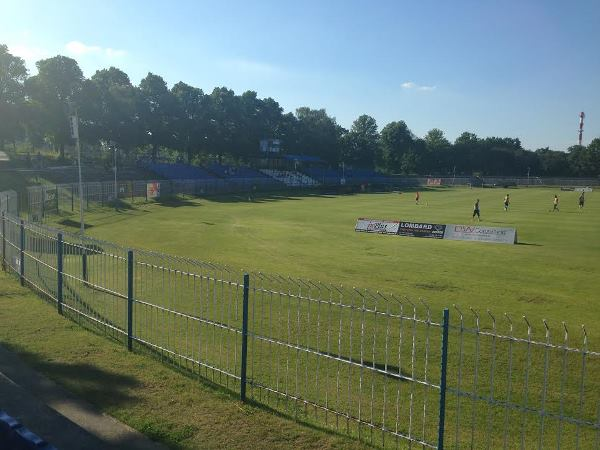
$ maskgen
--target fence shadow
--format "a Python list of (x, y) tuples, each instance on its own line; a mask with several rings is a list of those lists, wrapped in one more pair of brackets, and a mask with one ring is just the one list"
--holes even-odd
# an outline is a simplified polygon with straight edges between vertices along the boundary
[(165, 197), (158, 198), (154, 201), (161, 206), (174, 208), (183, 207), (197, 207), (202, 206), (198, 201), (194, 201), (183, 198), (179, 196), (169, 196)]
[[(79, 230), (80, 228), (80, 222), (72, 219), (64, 219), (60, 221), (59, 220), (58, 224), (70, 228), (75, 228)], [(89, 223), (84, 223), (84, 227), (86, 230), (89, 229), (94, 228), (94, 225)]]
[[(87, 363), (71, 363), (45, 360), (38, 355), (4, 344), (7, 348), (16, 353), (30, 366), (67, 389), (74, 394), (87, 399), (92, 403), (103, 409), (131, 403), (137, 401), (137, 396), (131, 391), (140, 386), (140, 382), (133, 376), (109, 371), (95, 365)], [(59, 401), (63, 399), (63, 393), (51, 384), (40, 382), (36, 382), (34, 378), (27, 380), (33, 386), (24, 386), (31, 389), (35, 394), (46, 402)]]

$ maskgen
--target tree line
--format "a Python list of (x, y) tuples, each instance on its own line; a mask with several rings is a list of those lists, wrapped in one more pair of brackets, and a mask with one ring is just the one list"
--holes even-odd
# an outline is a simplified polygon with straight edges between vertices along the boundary
[(150, 73), (136, 86), (132, 84), (128, 75), (115, 67), (99, 70), (89, 78), (85, 78), (76, 60), (61, 55), (36, 62), (38, 74), (30, 76), (22, 59), (10, 53), (6, 45), (0, 45), (0, 150), (8, 143), (27, 142), (33, 149), (45, 144), (52, 146), (64, 159), (66, 146), (72, 145), (67, 117), (76, 110), (80, 120), (81, 141), (93, 150), (105, 145), (114, 146), (131, 155), (156, 159), (165, 150), (190, 162), (216, 157), (246, 163), (260, 156), (258, 141), (264, 138), (280, 138), (285, 153), (317, 156), (333, 168), (342, 163), (349, 166), (375, 169), (394, 174), (470, 175), (595, 176), (600, 175), (600, 139), (596, 138), (587, 146), (572, 146), (565, 152), (542, 148), (532, 151), (523, 148), (519, 138), (481, 137), (465, 131), (452, 144), (441, 130), (434, 128), (423, 137), (417, 137), (403, 120), (390, 122), (380, 130), (374, 118), (368, 115), (358, 116), (349, 130), (342, 127), (324, 109), (298, 108), (295, 113), (287, 112), (272, 98), (259, 98), (253, 90), (237, 95), (227, 87), (218, 87), (209, 93), (180, 81), (170, 88), (161, 76)]

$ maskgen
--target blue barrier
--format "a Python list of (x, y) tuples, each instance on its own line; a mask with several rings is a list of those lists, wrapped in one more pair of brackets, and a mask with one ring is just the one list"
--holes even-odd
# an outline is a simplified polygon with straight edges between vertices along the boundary
[(0, 410), (0, 448), (4, 450), (57, 450), (57, 448), (50, 444), (30, 430), (25, 427), (15, 418)]

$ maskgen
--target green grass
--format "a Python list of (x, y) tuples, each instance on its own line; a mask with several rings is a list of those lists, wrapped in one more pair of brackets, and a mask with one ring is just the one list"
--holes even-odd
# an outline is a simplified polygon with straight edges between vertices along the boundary
[[(91, 236), (133, 247), (146, 248), (171, 254), (227, 264), (231, 266), (395, 293), (415, 299), (422, 298), (438, 311), (455, 303), (465, 309), (471, 306), (483, 312), (488, 308), (497, 313), (507, 312), (517, 317), (528, 314), (539, 328), (544, 317), (558, 327), (563, 320), (574, 327), (585, 323), (591, 335), (600, 334), (600, 305), (596, 300), (600, 291), (600, 206), (595, 193), (588, 194), (586, 207), (582, 211), (577, 208), (577, 193), (538, 188), (534, 189), (510, 189), (512, 201), (509, 213), (502, 209), (504, 191), (496, 189), (436, 189), (423, 192), (420, 206), (415, 205), (412, 193), (363, 194), (342, 196), (267, 196), (254, 202), (234, 197), (188, 200), (142, 205), (135, 209), (116, 212), (104, 210), (86, 215)], [(432, 240), (354, 233), (355, 218), (364, 217), (440, 223), (471, 223), (471, 207), (476, 197), (481, 199), (483, 225), (516, 227), (520, 244), (515, 246), (467, 242)], [(549, 213), (554, 192), (561, 197), (561, 213)]]
[[(140, 205), (117, 212), (100, 208), (87, 214), (88, 234), (105, 240), (208, 261), (214, 261), (249, 270), (280, 273), (347, 286), (365, 287), (429, 302), (434, 320), (439, 320), (441, 309), (455, 303), (465, 312), (471, 305), (482, 314), (482, 329), (489, 330), (491, 323), (484, 310), (494, 310), (501, 333), (509, 327), (500, 312), (510, 312), (520, 336), (524, 335), (523, 313), (531, 319), (535, 339), (544, 340), (543, 318), (549, 319), (552, 342), (563, 340), (562, 319), (572, 324), (569, 345), (579, 347), (582, 341), (576, 325), (586, 321), (592, 350), (598, 330), (598, 306), (588, 300), (597, 298), (599, 242), (594, 236), (600, 222), (600, 210), (590, 194), (585, 211), (577, 210), (575, 192), (561, 192), (561, 213), (549, 213), (555, 189), (511, 189), (512, 204), (509, 212), (502, 211), (503, 190), (440, 189), (426, 190), (418, 207), (411, 193), (366, 194), (342, 196), (266, 196), (249, 203), (246, 198), (178, 199)], [(301, 386), (289, 386), (291, 392), (322, 402), (325, 395), (337, 401), (336, 381), (352, 387), (352, 398), (343, 398), (338, 409), (378, 423), (380, 411), (387, 411), (385, 426), (394, 427), (394, 408), (385, 395), (387, 386), (402, 388), (400, 430), (406, 432), (407, 405), (412, 391), (420, 401), (428, 399), (425, 434), (430, 442), (435, 435), (437, 393), (406, 382), (391, 384), (389, 378), (354, 368), (336, 377), (336, 364), (251, 339), (251, 376), (271, 387), (278, 383), (288, 386), (288, 370)], [(523, 404), (525, 397), (523, 377), (528, 359), (524, 343), (511, 347), (507, 341), (481, 337), (478, 360), (475, 356), (473, 335), (465, 336), (462, 367), (458, 364), (459, 336), (453, 329), (450, 343), (449, 386), (458, 386), (458, 367), (462, 370), (461, 389), (471, 390), (475, 380), (474, 366), (478, 365), (478, 394)], [(600, 389), (597, 358), (587, 360), (586, 400), (579, 413), (578, 399), (581, 362), (577, 354), (562, 359), (562, 352), (535, 349), (529, 354), (533, 363), (529, 379), (528, 407), (541, 408), (545, 357), (549, 357), (547, 410), (556, 413), (564, 407), (565, 414), (595, 420), (597, 396)], [(410, 364), (410, 339), (400, 340), (399, 326), (410, 326), (410, 321), (387, 322), (372, 315), (338, 309), (323, 314), (322, 323), (339, 323), (343, 333), (339, 350), (346, 358), (362, 359), (363, 342), (369, 358), (381, 366), (386, 358), (384, 336), (404, 354), (403, 374), (415, 370), (417, 377), (423, 379), (427, 328), (420, 325), (416, 333), (416, 366)], [(239, 293), (212, 281), (200, 289), (185, 276), (137, 268), (135, 297), (197, 316), (220, 321), (239, 308)], [(484, 225), (517, 227), (520, 246), (432, 240), (355, 233), (353, 229), (357, 216), (441, 223), (469, 223), (472, 201), (480, 197)], [(236, 336), (217, 334), (211, 326), (189, 325), (188, 319), (154, 311), (137, 303), (135, 311), (136, 331), (171, 350), (224, 367), (221, 354), (230, 355), (240, 346)], [(315, 324), (315, 308), (277, 295), (273, 298), (253, 297), (251, 315), (252, 331), (323, 351), (324, 328)], [(489, 435), (492, 447), (502, 446), (502, 430), (505, 420), (512, 431), (508, 445), (517, 445), (522, 426), (527, 447), (536, 445), (540, 422), (537, 416), (512, 412), (504, 417), (504, 408), (487, 406), (485, 400), (461, 400), (459, 445), (469, 447), (469, 429), (474, 425), (474, 446), (485, 446)], [(91, 309), (123, 327), (124, 311), (115, 298), (74, 285), (71, 302), (84, 297)], [(289, 415), (320, 424), (332, 419), (294, 402), (283, 402), (259, 390), (252, 391), (251, 397)], [(106, 258), (89, 257), (94, 278), (123, 293), (123, 279), (106, 270)], [(236, 391), (214, 372), (199, 369), (160, 351), (156, 357)], [(439, 380), (439, 330), (432, 329), (429, 344), (429, 380)], [(459, 416), (457, 399), (450, 395), (447, 416), (450, 430)], [(549, 419), (543, 445), (552, 445), (556, 438), (557, 422)], [(77, 274), (80, 264), (77, 256), (67, 256), (66, 271)], [(399, 305), (367, 300), (381, 312)], [(369, 439), (369, 428), (350, 427), (349, 431)], [(351, 296), (344, 301), (360, 306), (361, 296)], [(320, 383), (312, 381), (321, 360), (322, 364)], [(572, 438), (576, 430), (565, 426), (565, 439)], [(68, 225), (73, 218), (65, 215), (57, 221)], [(565, 394), (561, 399), (558, 388), (564, 380)], [(188, 346), (188, 337), (204, 346)], [(510, 360), (513, 368), (510, 378), (505, 374)], [(372, 346), (364, 337), (378, 336)], [(239, 315), (230, 323), (239, 329)], [(469, 313), (466, 326), (473, 326), (473, 318)], [(372, 401), (368, 393), (371, 388), (377, 393)], [(457, 323), (457, 311), (452, 310), (453, 323)], [(584, 443), (589, 442), (590, 432), (585, 432)], [(489, 380), (495, 374), (493, 390)], [(360, 400), (364, 410), (356, 411)]]
[(254, 448), (273, 449), (295, 448), (320, 449), (365, 448), (360, 443), (288, 420), (262, 408), (240, 403), (237, 398), (208, 383), (172, 370), (153, 358), (127, 352), (123, 346), (83, 329), (78, 325), (56, 314), (56, 309), (43, 302), (28, 289), (20, 287), (13, 279), (0, 271), (0, 343), (19, 353), (31, 365), (75, 394), (87, 400), (104, 412), (113, 416), (173, 449), (223, 448), (240, 449)]

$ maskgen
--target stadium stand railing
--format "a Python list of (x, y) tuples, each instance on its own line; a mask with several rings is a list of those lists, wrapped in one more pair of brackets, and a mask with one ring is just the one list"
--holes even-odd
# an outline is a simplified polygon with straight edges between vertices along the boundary
[(556, 328), (544, 321), (514, 320), (507, 314), (500, 321), (489, 311), (485, 316), (472, 309), (466, 315), (457, 307), (434, 312), (425, 302), (413, 302), (400, 296), (260, 272), (243, 272), (221, 264), (131, 248), (43, 226), (3, 213), (0, 230), (2, 268), (53, 305), (57, 312), (128, 347), (143, 352), (240, 395), (241, 400), (250, 400), (299, 420), (345, 433), (382, 449), (417, 446), (424, 448), (597, 448), (600, 436), (600, 352), (589, 349), (587, 332), (569, 333), (566, 325)]
[(311, 187), (318, 186), (320, 183), (317, 181), (306, 175), (296, 171), (283, 170), (269, 169), (262, 169), (261, 171), (267, 176), (271, 177), (283, 183), (289, 187)]
[(260, 171), (248, 167), (242, 166), (231, 166), (214, 163), (207, 165), (207, 169), (214, 173), (220, 177), (229, 179), (236, 178), (248, 179), (255, 178), (263, 178), (267, 177)]

